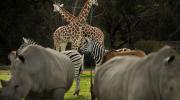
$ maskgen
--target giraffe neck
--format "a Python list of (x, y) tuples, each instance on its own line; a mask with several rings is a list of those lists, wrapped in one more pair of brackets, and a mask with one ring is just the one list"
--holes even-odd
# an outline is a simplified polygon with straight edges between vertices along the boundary
[(61, 7), (60, 8), (59, 14), (63, 17), (65, 21), (70, 23), (71, 22), (76, 18), (73, 14), (69, 13), (65, 8)]
[(78, 22), (81, 23), (85, 23), (88, 16), (91, 8), (93, 4), (92, 5), (91, 0), (87, 0), (82, 9), (77, 19)]

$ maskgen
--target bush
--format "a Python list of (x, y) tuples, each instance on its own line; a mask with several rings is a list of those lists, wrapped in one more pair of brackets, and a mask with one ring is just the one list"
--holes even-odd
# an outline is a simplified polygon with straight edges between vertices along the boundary
[(157, 51), (158, 50), (164, 46), (165, 44), (165, 43), (160, 41), (150, 40), (144, 41), (146, 40), (143, 40), (136, 42), (134, 46), (135, 46), (135, 48), (143, 50), (145, 53), (146, 51), (146, 54)]

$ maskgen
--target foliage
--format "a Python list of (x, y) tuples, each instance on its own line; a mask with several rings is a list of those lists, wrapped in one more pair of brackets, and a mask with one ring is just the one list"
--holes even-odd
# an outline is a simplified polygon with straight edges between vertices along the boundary
[(53, 44), (51, 43), (52, 37), (52, 33), (60, 24), (60, 20), (59, 22), (60, 17), (56, 14), (51, 11), (53, 11), (52, 6), (52, 2), (48, 1), (40, 0), (6, 0), (8, 1), (1, 2), (0, 7), (1, 8), (0, 13), (1, 16), (0, 17), (1, 22), (0, 29), (0, 41), (1, 41), (5, 44), (1, 44), (5, 46), (3, 47), (10, 48), (17, 48), (20, 44), (22, 40), (22, 37), (25, 37), (32, 38), (37, 41), (41, 43), (46, 46), (50, 46)]
[[(180, 21), (178, 21), (180, 17), (179, 18), (180, 14), (177, 9), (180, 9), (180, 1), (176, 0), (132, 0), (134, 1), (126, 0), (99, 0), (101, 9), (100, 12), (104, 10), (104, 14), (102, 16), (98, 16), (96, 23), (96, 24), (100, 24), (103, 28), (109, 35), (110, 40), (111, 48), (118, 48), (122, 46), (121, 44), (125, 44), (123, 42), (119, 42), (119, 41), (123, 41), (126, 43), (128, 43), (130, 48), (133, 48), (134, 43), (142, 39), (149, 40), (165, 41), (168, 40), (178, 40), (178, 38), (180, 38), (179, 34), (179, 29)], [(119, 46), (116, 46), (118, 42)]]
[(137, 41), (135, 44), (135, 48), (138, 49), (140, 49), (147, 53), (147, 54), (153, 52), (154, 52), (158, 50), (164, 46), (166, 44), (163, 42), (151, 40), (146, 41), (144, 40), (139, 40), (141, 41)]
[[(104, 32), (105, 36), (106, 47), (114, 49), (121, 48), (125, 43), (130, 49), (134, 48), (134, 42), (144, 39), (145, 40), (165, 41), (174, 40), (180, 40), (180, 1), (178, 0), (98, 0), (99, 6), (97, 7), (93, 7), (92, 12), (90, 12), (90, 16), (87, 22), (93, 26), (100, 28)], [(83, 5), (86, 0), (52, 0), (5, 0), (0, 3), (0, 48), (17, 49), (22, 41), (22, 37), (30, 38), (36, 41), (40, 44), (44, 46), (53, 47), (53, 42), (52, 35), (55, 30), (59, 27), (66, 24), (58, 13), (54, 13), (52, 4), (56, 1), (61, 2), (59, 3), (64, 3), (64, 7), (69, 11), (77, 16)]]

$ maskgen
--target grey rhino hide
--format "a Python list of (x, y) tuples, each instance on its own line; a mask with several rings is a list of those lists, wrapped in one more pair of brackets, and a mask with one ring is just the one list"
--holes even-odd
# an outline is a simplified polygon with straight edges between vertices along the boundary
[[(11, 71), (12, 77), (11, 77), (9, 85), (3, 89), (2, 90), (2, 95), (4, 96), (8, 96), (14, 98), (13, 100), (18, 100), (27, 96), (30, 91), (35, 92), (41, 93), (45, 91), (51, 91), (55, 89), (60, 88), (64, 89), (64, 91), (67, 91), (71, 86), (73, 81), (74, 75), (74, 70), (73, 65), (70, 59), (65, 55), (54, 50), (35, 45), (37, 46), (30, 45), (23, 49), (20, 55), (21, 55), (22, 58), (16, 55), (18, 57), (13, 57), (12, 55), (9, 57), (13, 58), (11, 62)], [(24, 61), (21, 61), (23, 57)], [(12, 99), (7, 99), (10, 100)]]
[(97, 95), (98, 100), (179, 100), (180, 96), (180, 63), (180, 59), (175, 55), (177, 55), (175, 51), (168, 46), (165, 46), (157, 52), (152, 53), (147, 56), (142, 58), (134, 57), (116, 57), (102, 65), (95, 75), (94, 86), (94, 90), (96, 97)]
[[(28, 96), (23, 99), (28, 100), (47, 100), (51, 99), (51, 94), (53, 94), (49, 92), (45, 93), (47, 92), (42, 93), (34, 92), (30, 91), (28, 94)], [(1, 86), (4, 87), (8, 86), (8, 85), (10, 82), (10, 80), (6, 81), (7, 80), (0, 80), (1, 82)], [(0, 87), (0, 94), (1, 94), (2, 87), (1, 89)], [(0, 100), (4, 99), (3, 98), (2, 99), (0, 95), (0, 99)]]

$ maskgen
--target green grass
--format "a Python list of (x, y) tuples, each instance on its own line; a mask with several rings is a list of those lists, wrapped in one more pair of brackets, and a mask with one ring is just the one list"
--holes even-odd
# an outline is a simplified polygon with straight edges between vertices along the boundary
[(81, 74), (81, 77), (80, 90), (81, 88), (79, 96), (74, 96), (73, 94), (75, 90), (75, 83), (74, 81), (73, 85), (70, 90), (66, 93), (65, 98), (65, 100), (91, 100), (90, 97), (91, 99), (90, 95), (91, 97), (90, 92), (90, 74), (86, 72), (86, 73)]
[[(79, 96), (74, 96), (73, 94), (75, 90), (75, 81), (73, 84), (71, 88), (65, 95), (65, 100), (91, 100), (90, 97), (91, 99), (90, 95), (91, 97), (90, 92), (90, 73), (88, 72), (83, 72), (85, 73), (81, 74), (81, 77), (80, 90), (81, 88)], [(3, 72), (1, 69), (0, 74), (0, 79), (7, 80), (11, 77), (10, 76), (9, 71), (7, 71), (3, 70)]]

